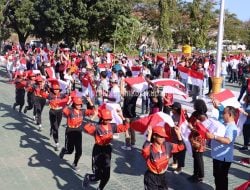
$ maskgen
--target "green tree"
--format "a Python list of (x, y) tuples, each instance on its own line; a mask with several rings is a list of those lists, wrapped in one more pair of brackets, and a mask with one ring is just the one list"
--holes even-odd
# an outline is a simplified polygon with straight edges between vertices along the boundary
[(66, 43), (70, 45), (71, 47), (75, 44), (84, 39), (86, 39), (87, 33), (87, 27), (86, 29), (87, 22), (87, 18), (86, 5), (83, 1), (75, 0), (69, 0), (71, 1), (67, 1), (66, 8), (64, 15), (64, 28), (63, 37)]
[(5, 18), (4, 13), (6, 10), (6, 2), (2, 0), (0, 2), (0, 47), (1, 49), (1, 45), (2, 41), (8, 39), (8, 38), (10, 35), (10, 30), (11, 29), (7, 28), (8, 23), (7, 22), (6, 16)]
[(38, 16), (34, 8), (34, 3), (30, 0), (21, 0), (23, 1), (15, 0), (9, 0), (11, 1), (7, 1), (7, 5), (5, 10), (4, 12), (4, 16), (6, 19), (7, 26), (6, 27), (12, 28), (18, 35), (20, 45), (24, 48), (24, 43), (25, 45), (26, 40), (31, 33), (34, 28), (34, 24), (30, 21)]
[(232, 13), (230, 13), (227, 9), (225, 12), (224, 35), (224, 39), (231, 40), (235, 42), (238, 41), (240, 41), (240, 34), (243, 28), (243, 22), (238, 19), (236, 14)]
[(204, 48), (208, 45), (209, 41), (209, 31), (213, 22), (215, 22), (215, 18), (212, 16), (214, 15), (212, 11), (213, 7), (214, 7), (214, 3), (208, 0), (194, 0), (190, 5), (190, 21), (191, 19), (189, 32), (190, 40), (190, 44), (195, 47)]
[(100, 46), (105, 42), (109, 42), (112, 38), (114, 31), (115, 33), (117, 22), (118, 24), (118, 18), (122, 16), (129, 18), (130, 18), (131, 9), (130, 4), (131, 3), (124, 3), (124, 1), (120, 0), (95, 0), (97, 1), (92, 1), (87, 4), (88, 18), (88, 36), (89, 40), (95, 40), (99, 41), (99, 46)]
[(171, 46), (172, 40), (172, 32), (170, 26), (170, 14), (169, 14), (171, 10), (169, 4), (172, 1), (170, 0), (160, 0), (159, 3), (159, 8), (160, 14), (159, 25), (157, 37), (158, 38), (159, 46), (164, 48), (168, 48)]
[(51, 43), (60, 41), (63, 37), (64, 25), (65, 20), (64, 19), (64, 13), (66, 13), (65, 1), (61, 0), (49, 0), (51, 1), (45, 0), (36, 0), (34, 6), (38, 14), (38, 17), (37, 17), (31, 21), (33, 22), (35, 27), (33, 31), (32, 31), (35, 36), (39, 38), (41, 38), (44, 43), (49, 42)]

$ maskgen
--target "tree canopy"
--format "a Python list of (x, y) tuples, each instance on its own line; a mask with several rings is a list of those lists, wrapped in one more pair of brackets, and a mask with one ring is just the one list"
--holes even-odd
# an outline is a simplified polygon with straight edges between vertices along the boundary
[[(173, 48), (177, 45), (189, 44), (198, 48), (209, 48), (210, 41), (215, 41), (216, 33), (218, 26), (219, 11), (215, 9), (215, 4), (210, 0), (193, 0), (193, 2), (187, 2), (183, 0), (49, 0), (0, 0), (0, 7), (1, 11), (0, 18), (1, 25), (0, 36), (0, 40), (6, 39), (12, 31), (18, 34), (20, 44), (23, 46), (27, 38), (31, 35), (43, 40), (43, 42), (56, 43), (62, 40), (72, 48), (76, 43), (98, 41), (100, 46), (106, 42), (113, 44), (114, 48), (123, 50), (137, 47), (142, 43), (146, 43), (152, 47), (152, 41), (157, 41), (158, 48), (167, 49)], [(225, 18), (225, 32), (224, 39), (240, 42), (245, 42), (250, 45), (249, 41), (250, 29), (249, 22), (243, 22), (238, 19), (236, 15), (226, 11)]]

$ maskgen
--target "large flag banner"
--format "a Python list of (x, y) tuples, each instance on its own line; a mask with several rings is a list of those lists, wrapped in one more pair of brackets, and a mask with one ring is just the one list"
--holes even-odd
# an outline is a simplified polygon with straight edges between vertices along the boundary
[(165, 127), (166, 122), (170, 127), (174, 127), (174, 123), (171, 117), (171, 116), (168, 115), (162, 112), (157, 112), (157, 113), (149, 115), (131, 122), (130, 126), (135, 130), (141, 132), (143, 135), (147, 130), (149, 125), (150, 126), (153, 128), (155, 126), (160, 126)]
[(150, 81), (155, 85), (163, 87), (163, 91), (162, 92), (163, 94), (167, 93), (181, 95), (185, 97), (187, 97), (185, 85), (179, 81), (174, 79), (157, 79)]
[(187, 83), (190, 84), (198, 86), (202, 86), (203, 84), (204, 78), (204, 74), (200, 72), (192, 70), (192, 69), (181, 66), (179, 66), (177, 67), (180, 75), (182, 79), (187, 80)]
[(219, 93), (213, 95), (213, 99), (214, 98), (220, 102), (224, 107), (228, 106), (232, 106), (236, 108), (240, 108), (241, 106), (241, 105), (238, 101), (234, 94), (229, 90), (227, 89)]
[(148, 84), (143, 77), (132, 77), (130, 78), (125, 78), (125, 82), (132, 87), (133, 91), (134, 89), (135, 91), (140, 93), (148, 89)]
[(141, 72), (142, 66), (131, 66), (131, 70), (133, 78), (134, 77), (138, 77), (138, 76)]

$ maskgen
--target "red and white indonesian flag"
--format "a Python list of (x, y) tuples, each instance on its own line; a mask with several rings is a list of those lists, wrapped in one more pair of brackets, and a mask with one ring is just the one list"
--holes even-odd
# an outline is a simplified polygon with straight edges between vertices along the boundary
[(149, 115), (139, 119), (132, 122), (131, 121), (130, 127), (137, 131), (141, 132), (143, 135), (147, 130), (149, 125), (150, 126), (153, 128), (155, 126), (160, 126), (164, 127), (166, 123), (171, 127), (174, 127), (174, 123), (172, 119), (169, 115), (162, 112), (157, 112), (157, 113)]
[(138, 77), (138, 76), (141, 72), (142, 66), (131, 66), (131, 70), (133, 78), (134, 77)]
[(49, 68), (45, 68), (45, 72), (46, 72), (49, 78), (56, 78), (54, 68), (52, 67), (47, 67)]
[(51, 85), (55, 84), (59, 85), (62, 93), (66, 93), (69, 86), (68, 87), (68, 83), (62, 80), (53, 78), (48, 78), (47, 80)]
[(132, 89), (139, 93), (144, 91), (148, 89), (148, 84), (143, 77), (133, 77), (129, 78), (125, 78), (125, 82), (132, 87)]
[(91, 84), (91, 80), (90, 76), (86, 75), (81, 79), (82, 89), (82, 96), (86, 96), (84, 97), (88, 96), (92, 99), (94, 98), (96, 93), (95, 94), (95, 89), (93, 88)]
[(180, 75), (182, 79), (187, 80), (187, 83), (190, 84), (198, 86), (202, 86), (203, 84), (204, 78), (204, 74), (200, 72), (196, 71), (193, 70), (182, 66), (179, 66), (177, 67)]
[(176, 94), (181, 95), (185, 97), (187, 96), (186, 91), (185, 85), (179, 81), (174, 79), (154, 79), (156, 80), (152, 80), (151, 82), (158, 86), (164, 87), (163, 88), (163, 94), (168, 93), (172, 94)]
[(206, 128), (206, 130), (207, 128), (209, 132), (221, 137), (224, 137), (225, 136), (225, 132), (226, 128), (222, 123), (217, 120), (213, 118), (209, 118), (202, 122), (202, 123)]
[(114, 57), (115, 57), (113, 53), (107, 53), (107, 63), (109, 64), (113, 64)]
[(191, 155), (192, 155), (192, 147), (189, 140), (189, 136), (191, 132), (188, 126), (188, 123), (186, 119), (184, 110), (181, 110), (181, 113), (179, 122), (178, 127), (180, 127), (181, 131), (181, 135), (184, 143), (186, 147), (187, 152)]
[(232, 106), (236, 108), (240, 108), (241, 106), (241, 104), (240, 104), (235, 96), (232, 91), (231, 91), (227, 89), (217, 94), (214, 94), (213, 97), (214, 98), (220, 102), (224, 107), (228, 106)]
[(111, 64), (105, 63), (101, 63), (103, 64), (98, 64), (98, 69), (99, 67), (100, 72), (108, 70), (111, 68)]
[(178, 68), (179, 76), (180, 74), (181, 79), (187, 80), (188, 79), (189, 69), (190, 68), (184, 67), (179, 65), (177, 68)]
[(98, 110), (107, 109), (111, 111), (112, 117), (113, 118), (111, 122), (111, 123), (122, 124), (123, 122), (120, 116), (118, 115), (117, 110), (120, 110), (121, 113), (121, 108), (119, 104), (115, 103), (105, 103), (98, 107)]

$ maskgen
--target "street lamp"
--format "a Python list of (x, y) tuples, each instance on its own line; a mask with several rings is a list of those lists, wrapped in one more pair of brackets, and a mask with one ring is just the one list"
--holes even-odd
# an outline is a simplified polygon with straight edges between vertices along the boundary
[(213, 84), (212, 89), (213, 93), (219, 93), (221, 89), (222, 80), (221, 75), (221, 69), (222, 51), (223, 38), (224, 32), (224, 14), (225, 0), (221, 0), (220, 3), (220, 12), (219, 25), (218, 29), (217, 44), (217, 49), (216, 66), (216, 70), (215, 77), (213, 79)]

